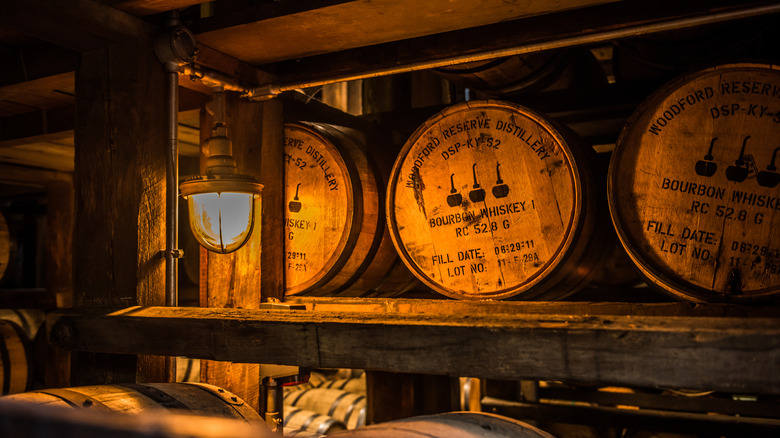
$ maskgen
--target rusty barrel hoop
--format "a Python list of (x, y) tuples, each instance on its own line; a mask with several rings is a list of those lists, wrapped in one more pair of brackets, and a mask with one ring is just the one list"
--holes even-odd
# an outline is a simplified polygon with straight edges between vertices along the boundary
[(387, 199), (387, 212), (391, 235), (402, 260), (423, 283), (440, 293), (457, 299), (557, 299), (572, 293), (585, 285), (595, 266), (601, 262), (603, 250), (592, 244), (598, 239), (596, 186), (590, 172), (588, 150), (580, 145), (573, 134), (532, 110), (516, 104), (497, 100), (465, 102), (448, 108), (427, 120), (408, 139), (393, 167)]
[(397, 282), (405, 276), (394, 267), (397, 257), (386, 229), (383, 198), (390, 161), (379, 156), (380, 148), (369, 148), (367, 135), (345, 127), (326, 124), (297, 122), (285, 124), (286, 186), (285, 200), (286, 228), (286, 295), (357, 296), (369, 294), (384, 285), (388, 294), (393, 295), (412, 285), (414, 278), (407, 272), (405, 282)]
[(743, 63), (720, 65), (682, 76), (666, 84), (643, 102), (629, 119), (619, 137), (610, 165), (608, 180), (608, 197), (610, 212), (621, 243), (648, 283), (678, 298), (696, 302), (721, 302), (744, 303), (776, 300), (780, 286), (780, 176), (777, 172), (780, 131), (780, 68), (767, 64)]

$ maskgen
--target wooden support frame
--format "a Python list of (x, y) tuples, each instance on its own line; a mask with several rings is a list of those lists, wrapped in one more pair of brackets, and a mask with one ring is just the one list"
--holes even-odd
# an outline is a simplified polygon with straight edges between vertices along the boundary
[(624, 428), (636, 430), (658, 430), (697, 434), (694, 436), (730, 436), (775, 437), (780, 431), (780, 420), (775, 419), (744, 416), (721, 415), (713, 413), (698, 413), (676, 412), (653, 409), (625, 409), (614, 407), (576, 405), (577, 406), (516, 402), (490, 398), (484, 398), (483, 403), (485, 411), (526, 421), (537, 421), (555, 423), (585, 424)]
[[(232, 254), (215, 254), (201, 248), (201, 268), (200, 294), (202, 307), (257, 309), (263, 301), (282, 300), (284, 291), (283, 233), (262, 232), (266, 230), (279, 230), (283, 228), (283, 201), (284, 197), (282, 155), (282, 118), (281, 103), (277, 101), (258, 103), (239, 99), (235, 93), (229, 93), (227, 103), (227, 123), (228, 135), (233, 145), (233, 155), (240, 173), (260, 178), (264, 186), (255, 216), (255, 228), (249, 242)], [(225, 388), (239, 396), (256, 409), (260, 408), (261, 380), (261, 367), (257, 364), (204, 361), (202, 365), (201, 381)], [(210, 135), (212, 120), (204, 110), (201, 114), (201, 135), (204, 140)], [(201, 156), (201, 172), (205, 172), (205, 157)], [(187, 220), (186, 214), (180, 219)]]
[[(74, 259), (81, 261), (74, 266), (74, 305), (82, 307), (95, 307), (132, 304), (161, 305), (165, 302), (164, 259), (160, 253), (165, 247), (165, 166), (166, 142), (164, 72), (150, 45), (132, 42), (112, 45), (84, 53), (76, 78), (75, 174), (76, 221), (74, 239)], [(171, 371), (157, 358), (141, 358), (136, 362), (134, 358), (104, 357), (80, 355), (74, 357), (73, 384), (104, 383), (114, 381), (166, 381)]]
[[(452, 313), (431, 300), (425, 312), (408, 313), (399, 310), (377, 313), (288, 310), (284, 311), (137, 307), (109, 313), (62, 313), (52, 317), (53, 340), (65, 348), (97, 352), (169, 354), (252, 363), (272, 363), (317, 368), (337, 367), (503, 379), (534, 379), (585, 381), (597, 384), (641, 387), (659, 386), (766, 394), (780, 393), (780, 377), (775, 371), (780, 358), (780, 320), (777, 316), (748, 318), (720, 317), (597, 315), (584, 311), (577, 315), (548, 313), (512, 313), (512, 306), (505, 308), (495, 302), (491, 312)], [(554, 303), (534, 303), (555, 308)], [(153, 336), (164, 331), (167, 337)]]

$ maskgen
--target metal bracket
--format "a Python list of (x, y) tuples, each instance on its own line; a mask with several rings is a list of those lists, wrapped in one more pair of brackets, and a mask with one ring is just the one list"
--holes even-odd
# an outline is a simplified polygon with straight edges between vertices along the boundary
[(163, 258), (168, 258), (179, 259), (184, 257), (184, 250), (182, 249), (168, 249), (164, 250), (161, 250), (159, 255)]
[(310, 377), (310, 370), (303, 368), (299, 368), (299, 373), (285, 374), (265, 377), (262, 381), (262, 399), (263, 403), (261, 415), (265, 420), (267, 425), (275, 432), (279, 434), (283, 434), (283, 420), (284, 416), (283, 397), (284, 392), (282, 387), (296, 385), (308, 382)]
[(258, 309), (265, 310), (306, 310), (305, 304), (291, 303), (286, 303), (282, 302), (275, 298), (269, 298), (269, 301), (265, 302), (259, 304)]

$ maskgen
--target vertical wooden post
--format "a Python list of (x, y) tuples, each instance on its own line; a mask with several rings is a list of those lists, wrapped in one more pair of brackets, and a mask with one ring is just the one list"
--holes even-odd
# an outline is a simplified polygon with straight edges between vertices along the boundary
[(283, 105), (278, 99), (263, 103), (263, 120), (262, 125), (263, 133), (261, 173), (261, 182), (264, 186), (262, 198), (263, 203), (261, 227), (262, 249), (261, 260), (262, 272), (261, 285), (262, 301), (278, 300), (283, 302), (285, 287), (285, 260), (284, 207), (285, 185), (283, 157)]
[[(283, 192), (281, 132), (282, 128), (280, 102), (257, 103), (241, 100), (233, 93), (227, 93), (227, 131), (233, 145), (233, 155), (240, 173), (259, 177), (264, 186), (260, 201), (260, 208), (256, 209), (255, 228), (249, 242), (232, 254), (210, 253), (201, 248), (201, 307), (258, 308), (261, 302), (269, 297), (281, 299), (283, 291), (283, 267), (282, 214)], [(201, 379), (205, 382), (223, 387), (239, 396), (255, 408), (259, 410), (261, 377), (259, 364), (240, 364), (210, 361), (203, 361)], [(211, 117), (203, 113), (201, 119), (201, 135), (204, 139), (210, 135)], [(275, 208), (279, 214), (268, 213)], [(269, 257), (274, 251), (278, 252), (277, 256)], [(267, 297), (261, 291), (271, 291)]]
[(72, 176), (66, 179), (54, 180), (47, 183), (47, 212), (46, 285), (47, 291), (55, 296), (57, 308), (68, 308), (72, 306), (73, 300), (73, 259), (74, 193)]
[[(66, 178), (50, 180), (47, 184), (47, 216), (46, 261), (46, 288), (48, 293), (54, 295), (57, 308), (70, 308), (73, 303), (73, 238), (74, 216), (74, 192), (72, 176)], [(43, 384), (47, 387), (63, 387), (70, 386), (70, 353), (47, 342), (45, 350), (47, 364), (43, 377)]]
[[(134, 42), (114, 45), (84, 53), (76, 77), (75, 174), (76, 207), (77, 217), (74, 236), (75, 267), (74, 274), (75, 305), (85, 307), (144, 305), (164, 305), (164, 260), (159, 253), (165, 246), (165, 159), (166, 148), (164, 71), (153, 51), (151, 43)], [(140, 358), (136, 375), (134, 355), (123, 359), (101, 355), (78, 354), (74, 359), (73, 384), (104, 383), (123, 380), (164, 381), (167, 377), (160, 358)]]
[(373, 371), (366, 370), (368, 424), (374, 424), (408, 417), (454, 411), (459, 409), (459, 388), (457, 384), (458, 379), (440, 375), (428, 375)]

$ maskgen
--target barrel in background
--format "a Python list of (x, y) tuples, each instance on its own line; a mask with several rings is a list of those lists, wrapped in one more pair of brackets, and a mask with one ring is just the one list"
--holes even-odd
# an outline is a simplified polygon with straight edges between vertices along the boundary
[(453, 412), (442, 414), (422, 416), (376, 424), (359, 429), (336, 433), (330, 436), (349, 438), (406, 438), (410, 438), (423, 436), (433, 438), (553, 438), (553, 436), (528, 424), (509, 418), (493, 414), (472, 412)]
[(0, 319), (0, 394), (5, 395), (10, 394), (21, 393), (30, 389), (32, 384), (34, 374), (31, 359), (31, 342), (27, 337), (21, 327), (12, 321)]
[(383, 200), (390, 160), (379, 155), (382, 150), (378, 147), (368, 147), (366, 135), (344, 127), (322, 124), (288, 123), (284, 127), (286, 168), (286, 215), (285, 242), (287, 295), (330, 295), (353, 296), (364, 295), (383, 287), (388, 294), (398, 294), (416, 283), (412, 274), (397, 271), (397, 257), (386, 229)]
[(357, 394), (341, 390), (325, 388), (309, 388), (284, 394), (284, 405), (324, 414), (341, 422), (349, 429), (361, 427), (366, 424), (366, 415), (367, 403), (365, 395)]
[(619, 137), (610, 166), (608, 191), (610, 211), (621, 242), (636, 265), (649, 282), (678, 298), (700, 302), (752, 302), (776, 299), (780, 288), (780, 176), (777, 170), (780, 132), (780, 71), (777, 66), (758, 64), (729, 64), (703, 70), (676, 79), (654, 93), (633, 114)]
[(292, 406), (285, 406), (283, 424), (285, 435), (289, 436), (294, 431), (306, 431), (316, 436), (323, 435), (328, 435), (337, 431), (346, 430), (346, 427), (344, 423), (329, 416), (321, 413)]
[(123, 384), (84, 386), (80, 387), (44, 389), (6, 396), (4, 400), (44, 405), (66, 406), (87, 408), (100, 411), (117, 412), (132, 414), (139, 414), (164, 410), (170, 410), (214, 417), (240, 419), (252, 424), (265, 423), (258, 413), (241, 399), (230, 392), (212, 385), (193, 383), (151, 383), (149, 384)]
[(540, 51), (481, 61), (476, 61), (437, 68), (433, 71), (451, 82), (492, 95), (509, 95), (524, 92), (533, 92), (557, 90), (584, 85), (606, 84), (606, 78), (604, 73), (591, 53), (585, 49), (570, 48), (566, 49)]
[(589, 168), (589, 149), (582, 147), (572, 134), (536, 112), (513, 103), (491, 100), (466, 102), (447, 108), (419, 127), (406, 143), (393, 167), (387, 198), (388, 221), (393, 239), (402, 260), (421, 281), (437, 292), (458, 299), (555, 299), (573, 293), (586, 284), (606, 249), (596, 243), (603, 229), (598, 227), (598, 192)]
[(140, 415), (128, 415), (115, 412), (104, 412), (93, 409), (74, 409), (70, 407), (50, 405), (39, 405), (17, 402), (0, 397), (0, 437), (50, 438), (95, 437), (152, 438), (270, 438), (279, 436), (270, 431), (265, 425), (248, 423), (237, 419), (174, 413), (158, 410)]

